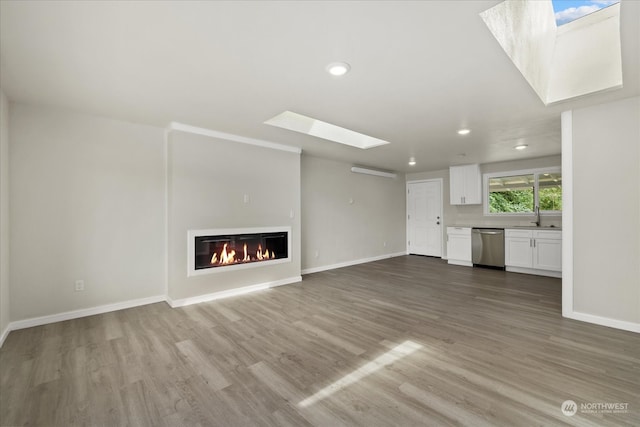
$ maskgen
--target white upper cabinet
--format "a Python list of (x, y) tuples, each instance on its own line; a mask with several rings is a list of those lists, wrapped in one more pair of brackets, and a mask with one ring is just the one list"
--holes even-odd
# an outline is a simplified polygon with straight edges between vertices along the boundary
[(450, 167), (450, 204), (457, 205), (482, 204), (482, 192), (480, 168), (478, 164), (472, 164), (470, 165), (454, 166)]

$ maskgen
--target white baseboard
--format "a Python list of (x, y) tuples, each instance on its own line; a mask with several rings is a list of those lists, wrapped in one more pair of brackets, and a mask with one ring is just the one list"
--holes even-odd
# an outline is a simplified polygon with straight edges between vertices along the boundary
[(172, 300), (168, 296), (162, 295), (127, 301), (71, 311), (39, 317), (32, 318), (10, 322), (0, 336), (0, 348), (3, 345), (5, 340), (11, 331), (53, 323), (120, 310), (161, 302), (166, 302), (173, 308), (234, 296), (302, 281), (302, 276), (293, 277), (265, 283), (203, 295), (199, 296), (176, 300)]
[(550, 277), (558, 278), (562, 278), (562, 272), (553, 271), (518, 267), (506, 266), (504, 271), (519, 273)]
[(453, 265), (465, 266), (469, 267), (473, 267), (473, 265), (471, 262), (467, 261), (463, 261), (452, 259), (448, 259), (448, 264)]
[(4, 342), (10, 331), (10, 325), (6, 325), (8, 326), (2, 332), (0, 336), (0, 348), (3, 346)]
[(639, 333), (640, 333), (640, 323), (631, 322), (608, 318), (590, 314), (572, 311), (566, 315), (563, 314), (564, 317), (572, 319), (618, 329)]
[(27, 319), (10, 322), (7, 329), (10, 331), (48, 324), (63, 321), (89, 316), (125, 309), (154, 303), (163, 302), (167, 299), (163, 294), (158, 296), (150, 297), (110, 304), (84, 309), (75, 310), (51, 315)]
[(240, 288), (231, 289), (193, 297), (173, 300), (167, 296), (166, 300), (169, 305), (173, 308), (179, 307), (226, 298), (240, 295), (284, 285), (295, 283), (302, 281), (302, 276), (295, 276), (289, 278), (247, 286)]
[(386, 254), (378, 256), (349, 261), (323, 266), (304, 269), (301, 272), (303, 275), (329, 270), (345, 267), (359, 264), (371, 262), (395, 257), (407, 255), (407, 253), (403, 251), (398, 253)]

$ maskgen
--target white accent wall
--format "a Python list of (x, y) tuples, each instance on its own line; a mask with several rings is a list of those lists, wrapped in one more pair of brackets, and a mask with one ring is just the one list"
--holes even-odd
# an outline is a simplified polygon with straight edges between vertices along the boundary
[[(300, 204), (300, 154), (236, 142), (218, 138), (179, 131), (171, 131), (168, 138), (168, 295), (173, 305), (187, 299), (265, 283), (278, 284), (300, 280), (301, 247)], [(292, 247), (290, 251), (291, 262), (239, 270), (225, 270), (221, 266), (215, 273), (187, 278), (187, 230), (259, 227), (288, 226), (292, 228)]]
[(569, 317), (640, 331), (640, 96), (572, 111), (573, 193), (573, 312)]
[(394, 179), (351, 172), (352, 164), (302, 155), (302, 229), (303, 233), (302, 268), (305, 273), (406, 253), (405, 193), (406, 187), (404, 175), (400, 174)]
[(8, 332), (8, 328), (10, 320), (10, 297), (9, 272), (10, 266), (9, 247), (9, 134), (9, 105), (8, 100), (0, 89), (0, 346)]
[[(11, 226), (11, 322), (155, 296), (164, 294), (165, 218), (164, 140), (163, 129), (49, 108), (12, 104), (10, 114), (11, 144), (10, 156)], [(74, 290), (75, 280), (84, 280), (85, 290), (79, 293)]]

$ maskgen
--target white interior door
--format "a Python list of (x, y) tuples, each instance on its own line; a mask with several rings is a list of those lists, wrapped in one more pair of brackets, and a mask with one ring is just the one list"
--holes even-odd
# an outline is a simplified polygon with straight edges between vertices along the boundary
[(408, 245), (409, 253), (414, 254), (442, 257), (442, 185), (441, 181), (427, 181), (425, 182), (418, 182), (408, 183), (407, 206), (407, 219)]

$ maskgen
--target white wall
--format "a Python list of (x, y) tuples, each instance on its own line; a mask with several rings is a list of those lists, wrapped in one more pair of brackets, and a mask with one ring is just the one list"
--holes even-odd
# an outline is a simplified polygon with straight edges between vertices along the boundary
[[(443, 182), (443, 213), (444, 217), (443, 230), (443, 241), (446, 242), (446, 226), (504, 226), (529, 225), (534, 217), (484, 216), (483, 205), (450, 205), (450, 196), (449, 169), (437, 171), (406, 174), (406, 180), (410, 181), (441, 178)], [(545, 157), (484, 164), (480, 165), (481, 173), (505, 172), (519, 170), (561, 166), (561, 155)], [(562, 216), (544, 216), (540, 219), (543, 225), (553, 225), (562, 227)], [(443, 251), (446, 258), (446, 244)], [(483, 196), (485, 191), (483, 187)]]
[[(173, 130), (169, 137), (169, 284), (168, 295), (173, 300), (196, 297), (240, 287), (300, 277), (300, 154), (287, 152)], [(187, 231), (191, 229), (239, 228), (250, 227), (269, 227), (273, 226), (292, 226), (292, 239), (291, 262), (232, 271), (219, 269), (215, 273), (187, 278)], [(244, 203), (244, 194), (249, 196), (249, 203)], [(292, 210), (295, 217), (289, 217)]]
[(555, 21), (552, 1), (511, 0), (501, 2), (480, 14), (491, 32), (515, 65), (545, 104), (557, 102), (595, 92), (620, 87), (622, 83), (622, 67), (620, 37), (620, 4), (615, 4), (557, 28)]
[(572, 115), (573, 165), (573, 307), (574, 312), (605, 318), (640, 324), (640, 224), (640, 96), (620, 101), (574, 110)]
[[(164, 294), (164, 221), (164, 168), (163, 129), (68, 112), (51, 108), (12, 104), (10, 114), (11, 142), (10, 164), (11, 216), (11, 320), (14, 321)], [(75, 279), (85, 280), (85, 292), (74, 292)]]
[(558, 28), (551, 70), (552, 77), (549, 81), (546, 102), (551, 103), (560, 101), (574, 97), (622, 86), (622, 67), (620, 33), (620, 4), (615, 4), (604, 9), (563, 25)]
[(404, 253), (406, 249), (405, 198), (405, 178), (401, 173), (396, 179), (352, 173), (350, 164), (303, 155), (302, 160), (302, 208), (303, 254), (302, 265), (303, 271), (323, 268), (322, 267), (392, 254)]
[(514, 64), (543, 101), (546, 101), (547, 90), (551, 77), (550, 73), (556, 36), (556, 27), (553, 8), (551, 1), (510, 0), (502, 2), (480, 14), (488, 27)]
[(0, 89), (0, 344), (1, 346), (10, 321), (10, 300), (9, 269), (10, 265), (9, 246), (9, 106), (8, 99)]

